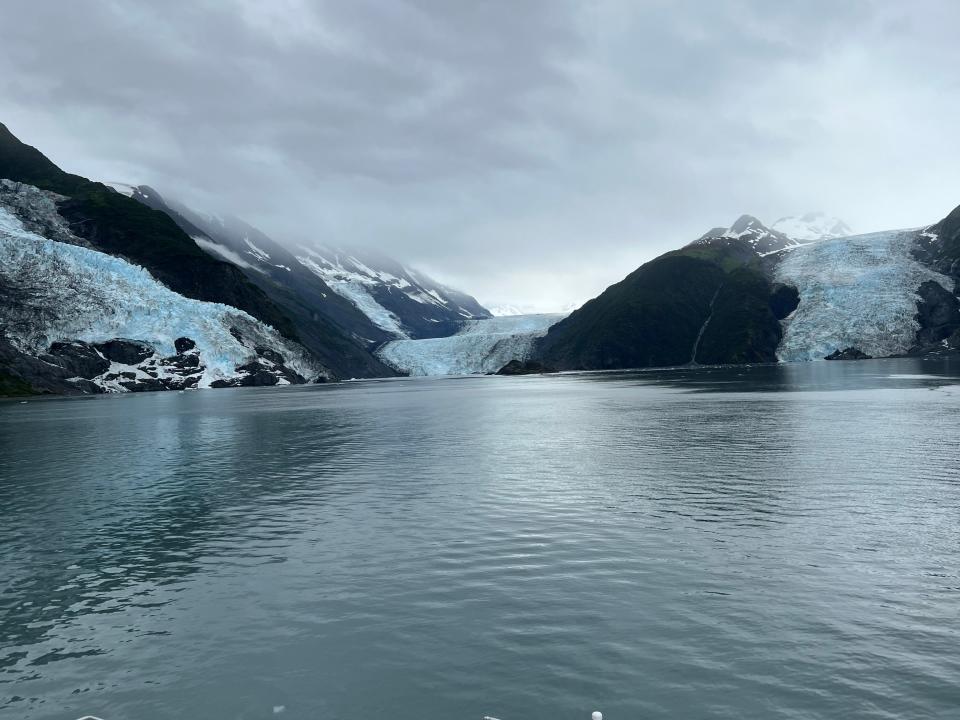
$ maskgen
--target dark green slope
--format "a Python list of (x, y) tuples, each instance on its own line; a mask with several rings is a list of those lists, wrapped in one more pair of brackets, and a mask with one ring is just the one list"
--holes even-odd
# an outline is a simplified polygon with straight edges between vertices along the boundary
[(960, 205), (942, 220), (927, 230), (935, 236), (934, 240), (919, 244), (918, 252), (923, 260), (940, 272), (956, 279), (960, 279)]
[(726, 241), (721, 245), (695, 245), (653, 259), (551, 328), (538, 347), (538, 358), (560, 369), (609, 369), (684, 365), (693, 362), (704, 364), (775, 362), (775, 351), (781, 337), (781, 328), (770, 301), (777, 297), (754, 252), (748, 247)]
[(249, 282), (236, 267), (208, 256), (165, 214), (151, 209), (102, 185), (63, 171), (36, 149), (19, 141), (4, 125), (0, 123), (0, 177), (29, 184), (67, 196), (58, 209), (69, 222), (74, 233), (86, 239), (98, 250), (122, 257), (145, 268), (159, 280), (176, 292), (195, 299), (222, 303), (236, 307), (272, 326), (289, 338), (297, 339), (297, 334), (291, 321), (261, 290)]
[(733, 270), (724, 277), (699, 344), (695, 360), (701, 364), (738, 364), (776, 361), (775, 353), (782, 336), (782, 330), (772, 308), (773, 290), (768, 280), (755, 269), (741, 267)]

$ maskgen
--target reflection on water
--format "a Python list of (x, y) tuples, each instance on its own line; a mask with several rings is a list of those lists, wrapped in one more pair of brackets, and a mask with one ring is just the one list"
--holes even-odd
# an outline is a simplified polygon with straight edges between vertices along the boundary
[(164, 394), (0, 404), (0, 718), (72, 718), (88, 712), (108, 718), (274, 717), (274, 707), (284, 706), (284, 718), (584, 717), (596, 707), (610, 717), (948, 718), (955, 711), (960, 673), (960, 448), (960, 367), (947, 361), (902, 360), (508, 378), (402, 380), (282, 389)]

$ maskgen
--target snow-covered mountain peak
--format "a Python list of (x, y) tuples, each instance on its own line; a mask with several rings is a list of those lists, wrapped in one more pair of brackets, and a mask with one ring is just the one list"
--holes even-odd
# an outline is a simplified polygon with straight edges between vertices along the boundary
[(795, 240), (806, 243), (826, 239), (854, 235), (851, 229), (842, 219), (820, 212), (810, 212), (800, 216), (789, 216), (780, 218), (773, 224), (772, 228)]
[(758, 219), (751, 215), (743, 214), (730, 226), (713, 228), (698, 239), (695, 244), (708, 244), (726, 241), (744, 241), (758, 254), (763, 255), (797, 245), (797, 242), (783, 233), (767, 227)]
[(712, 228), (693, 244), (707, 244), (726, 241), (742, 240), (749, 244), (752, 249), (761, 255), (766, 255), (820, 240), (852, 235), (852, 231), (846, 223), (838, 218), (819, 212), (813, 212), (798, 216), (789, 216), (781, 218), (768, 227), (753, 215), (742, 214), (731, 226)]
[(739, 236), (748, 233), (762, 232), (767, 230), (761, 221), (749, 214), (742, 215), (730, 226), (729, 231), (731, 234)]

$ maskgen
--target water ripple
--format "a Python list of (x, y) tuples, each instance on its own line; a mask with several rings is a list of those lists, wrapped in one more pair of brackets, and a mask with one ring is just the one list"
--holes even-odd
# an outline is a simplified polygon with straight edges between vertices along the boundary
[(340, 386), (120, 397), (0, 405), (0, 717), (274, 717), (273, 707), (284, 706), (284, 717), (583, 717), (598, 707), (610, 717), (947, 718), (955, 711), (960, 667), (960, 465), (957, 369), (948, 364), (890, 361), (720, 370), (375, 382)]

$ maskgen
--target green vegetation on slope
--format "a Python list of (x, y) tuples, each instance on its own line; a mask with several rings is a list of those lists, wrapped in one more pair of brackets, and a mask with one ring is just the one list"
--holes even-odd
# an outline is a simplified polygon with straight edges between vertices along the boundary
[(724, 271), (715, 264), (702, 259), (670, 254), (647, 263), (550, 329), (539, 345), (539, 353), (545, 361), (561, 369), (605, 369), (677, 365), (689, 362), (697, 335), (710, 311), (710, 302), (723, 282)]
[(771, 287), (769, 281), (755, 269), (741, 267), (733, 270), (727, 275), (715, 299), (712, 313), (703, 333), (697, 352), (696, 361), (701, 364), (734, 364), (776, 361), (776, 349), (782, 336), (781, 327), (771, 308)]
[(722, 245), (696, 245), (663, 255), (647, 263), (550, 329), (537, 348), (540, 359), (561, 369), (606, 369), (684, 365), (693, 361), (703, 364), (773, 362), (782, 331), (770, 304), (774, 290), (753, 250), (740, 242), (728, 242)]

